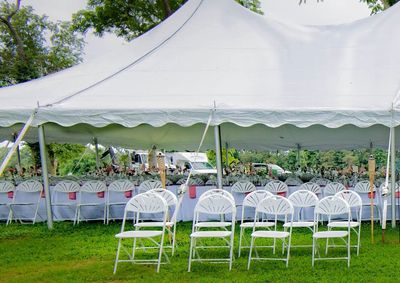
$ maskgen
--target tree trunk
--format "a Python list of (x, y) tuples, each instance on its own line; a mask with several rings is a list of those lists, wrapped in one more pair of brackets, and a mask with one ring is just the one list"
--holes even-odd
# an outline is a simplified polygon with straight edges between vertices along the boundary
[(164, 11), (165, 19), (169, 17), (172, 13), (172, 10), (170, 5), (169, 0), (162, 0)]

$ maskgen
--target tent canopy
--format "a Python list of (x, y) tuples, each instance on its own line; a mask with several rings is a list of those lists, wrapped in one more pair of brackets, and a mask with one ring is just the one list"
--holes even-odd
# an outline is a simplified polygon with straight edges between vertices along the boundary
[[(33, 125), (46, 124), (47, 141), (90, 142), (91, 137), (97, 136), (102, 144), (111, 143), (138, 147), (156, 144), (161, 148), (194, 149), (212, 112), (212, 125), (221, 125), (222, 139), (239, 148), (290, 148), (299, 145), (303, 148), (348, 148), (376, 146), (387, 147), (388, 127), (400, 125), (400, 118), (395, 110), (400, 108), (397, 95), (400, 89), (400, 38), (393, 27), (400, 25), (400, 4), (378, 15), (349, 24), (335, 26), (307, 27), (283, 23), (257, 15), (242, 7), (232, 0), (190, 0), (184, 6), (155, 28), (112, 53), (49, 76), (18, 85), (1, 89), (0, 122), (2, 137), (8, 137), (17, 123), (24, 123), (39, 102), (39, 110)], [(30, 131), (27, 138), (35, 139), (36, 132)], [(205, 144), (212, 145), (211, 134)]]

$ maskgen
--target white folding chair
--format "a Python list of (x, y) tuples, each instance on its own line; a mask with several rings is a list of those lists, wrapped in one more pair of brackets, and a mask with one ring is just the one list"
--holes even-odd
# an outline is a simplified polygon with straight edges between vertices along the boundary
[(265, 185), (264, 189), (270, 192), (275, 195), (286, 196), (286, 195), (288, 191), (288, 187), (284, 182), (277, 180), (272, 180)]
[[(241, 249), (246, 248), (250, 248), (250, 246), (242, 246), (242, 242), (244, 235), (245, 230), (250, 228), (252, 229), (254, 225), (254, 218), (249, 219), (245, 219), (245, 209), (248, 208), (255, 210), (257, 206), (260, 201), (268, 196), (272, 196), (272, 193), (265, 190), (259, 190), (251, 192), (247, 195), (243, 201), (242, 208), (241, 222), (240, 227), (239, 245), (238, 258), (241, 254)], [(276, 224), (273, 222), (266, 221), (262, 218), (257, 221), (255, 225), (258, 227), (264, 227), (266, 228), (274, 226)], [(253, 214), (254, 216), (254, 212), (252, 210)]]
[[(172, 255), (174, 255), (175, 248), (176, 244), (176, 225), (177, 215), (179, 211), (178, 203), (178, 199), (172, 192), (162, 188), (157, 188), (149, 191), (148, 192), (154, 193), (158, 194), (166, 200), (168, 207), (168, 215), (166, 224), (166, 230), (169, 234), (171, 238), (171, 242), (172, 242), (170, 246), (164, 246), (164, 248), (172, 248)], [(137, 222), (134, 226), (139, 229), (141, 228), (156, 227), (161, 227), (165, 224), (160, 221), (145, 221), (143, 222)], [(172, 217), (168, 221), (169, 215), (173, 211)]]
[[(199, 199), (199, 200), (194, 209), (194, 215), (190, 245), (190, 251), (188, 269), (189, 273), (191, 270), (191, 265), (192, 261), (205, 261), (218, 263), (225, 262), (229, 262), (229, 270), (231, 270), (233, 258), (234, 232), (236, 209), (235, 204), (232, 199), (220, 193), (216, 193)], [(213, 230), (209, 229), (205, 230), (200, 230), (200, 227), (205, 228), (201, 224), (201, 218), (208, 215), (218, 215), (231, 216), (230, 230)], [(200, 258), (199, 249), (209, 249), (212, 248), (229, 248), (229, 258)], [(217, 238), (222, 239), (225, 243), (225, 245), (197, 245), (198, 239), (205, 239), (207, 238)]]
[[(379, 197), (377, 199), (376, 194), (376, 188), (374, 184), (373, 185), (373, 192), (371, 195), (370, 190), (370, 185), (369, 181), (365, 180), (357, 183), (356, 184), (353, 190), (356, 192), (360, 195), (362, 199), (362, 203), (363, 207), (371, 207), (371, 198), (375, 200), (373, 205), (374, 207), (374, 212), (377, 216), (376, 220), (381, 220), (381, 216), (380, 209), (378, 205), (378, 201)], [(360, 219), (363, 220), (368, 220), (371, 218), (366, 218), (368, 219)], [(361, 196), (364, 195), (364, 198)]]
[[(39, 181), (33, 180), (28, 180), (21, 183), (16, 187), (12, 203), (9, 204), (10, 211), (8, 223), (12, 222), (14, 219), (24, 223), (23, 220), (27, 220), (32, 221), (32, 224), (35, 224), (37, 216), (43, 220), (44, 220), (42, 216), (38, 213), (39, 206), (42, 196), (43, 186)], [(28, 213), (27, 209), (32, 210), (33, 214), (33, 217), (27, 217), (25, 213)]]
[[(125, 207), (123, 220), (121, 230), (122, 231), (114, 236), (118, 239), (118, 244), (114, 269), (114, 274), (116, 273), (118, 262), (130, 262), (140, 264), (157, 264), (157, 272), (159, 272), (161, 262), (162, 254), (164, 254), (168, 262), (169, 261), (167, 256), (163, 250), (164, 237), (165, 233), (168, 207), (166, 200), (158, 194), (148, 192), (146, 193), (138, 194), (129, 200)], [(141, 215), (151, 213), (162, 213), (163, 215), (161, 230), (137, 230), (139, 229), (125, 231), (125, 225), (128, 213), (135, 213), (134, 218), (136, 223), (139, 223)], [(146, 250), (144, 243), (147, 238), (153, 245), (148, 248), (154, 248), (154, 244), (159, 250), (157, 259), (135, 259), (135, 252), (139, 249)], [(133, 248), (130, 246), (131, 252), (121, 244), (123, 239), (133, 239)], [(129, 258), (130, 259), (119, 259), (120, 252), (121, 248), (125, 251)], [(138, 240), (142, 241), (142, 246), (138, 248), (136, 246), (136, 241)], [(160, 242), (155, 240), (160, 237)]]
[[(309, 209), (315, 207), (318, 202), (318, 198), (316, 194), (311, 191), (307, 190), (299, 190), (289, 195), (288, 199), (292, 204), (294, 208), (297, 213), (297, 219), (292, 222), (288, 222), (284, 223), (283, 227), (287, 229), (291, 226), (294, 228), (308, 228), (312, 233), (315, 224), (314, 221), (308, 221), (305, 217), (305, 209)], [(312, 247), (312, 245), (292, 245), (292, 247)]]
[(132, 198), (135, 187), (131, 181), (124, 179), (120, 179), (114, 181), (109, 185), (107, 190), (106, 207), (107, 214), (106, 218), (107, 226), (110, 220), (120, 219), (112, 215), (112, 207), (118, 207), (125, 206), (129, 199)]
[[(338, 220), (332, 220), (331, 218), (328, 224), (328, 229), (330, 230), (333, 228), (348, 228), (347, 225), (350, 225), (350, 229), (354, 231), (357, 236), (357, 244), (350, 247), (357, 247), (357, 255), (359, 255), (360, 244), (361, 226), (362, 206), (362, 202), (361, 198), (357, 193), (353, 191), (346, 190), (336, 193), (335, 196), (342, 198), (349, 204), (351, 212), (351, 217), (350, 224), (346, 221)], [(329, 247), (334, 247), (338, 245), (330, 245), (327, 240), (326, 247), (326, 252)], [(353, 221), (353, 210), (355, 214), (355, 221)]]
[(146, 192), (153, 189), (158, 188), (163, 188), (162, 185), (161, 181), (155, 180), (145, 180), (147, 181), (143, 181), (139, 186), (138, 191), (140, 193)]
[(9, 206), (12, 202), (14, 195), (15, 187), (13, 183), (9, 181), (1, 180), (0, 181), (0, 210), (1, 208), (3, 212), (4, 211), (1, 215), (7, 215), (6, 217), (1, 219), (5, 219), (7, 223), (10, 217), (10, 210)]
[(77, 219), (76, 224), (80, 222), (82, 218), (82, 208), (87, 208), (94, 207), (91, 212), (86, 215), (96, 214), (98, 208), (103, 209), (103, 218), (96, 217), (92, 218), (88, 217), (83, 218), (83, 220), (103, 220), (104, 225), (106, 222), (106, 201), (105, 194), (107, 189), (106, 184), (102, 181), (95, 180), (91, 180), (84, 183), (81, 187), (80, 192), (80, 196), (77, 207), (78, 207), (77, 211)]
[(76, 224), (78, 205), (78, 200), (79, 196), (80, 186), (77, 182), (70, 180), (65, 180), (57, 183), (55, 187), (52, 189), (51, 196), (52, 201), (51, 204), (53, 215), (55, 215), (55, 207), (65, 207), (73, 211), (73, 218), (62, 217), (60, 212), (60, 217), (56, 218), (59, 220), (73, 220)]
[(338, 182), (330, 182), (332, 183), (328, 183), (324, 188), (323, 193), (324, 197), (334, 195), (337, 193), (346, 189), (344, 185)]
[[(251, 235), (251, 242), (247, 269), (251, 268), (250, 267), (251, 260), (281, 260), (286, 262), (286, 267), (288, 267), (289, 258), (290, 256), (292, 225), (289, 226), (289, 232), (285, 231), (278, 231), (278, 216), (284, 217), (286, 223), (293, 223), (293, 217), (294, 211), (293, 206), (289, 200), (284, 197), (275, 195), (264, 198), (259, 203), (256, 208), (254, 224), (253, 225), (253, 231)], [(287, 249), (287, 254), (285, 258), (269, 257), (259, 257), (256, 252), (256, 257), (252, 257), (253, 249), (256, 249), (255, 240), (263, 238), (273, 239), (274, 242), (272, 246), (267, 246), (272, 248), (275, 254), (275, 243), (277, 239), (282, 240), (282, 252), (284, 253), (285, 246)], [(274, 230), (266, 230), (256, 226), (260, 213), (274, 216)], [(257, 247), (266, 247), (265, 245)], [(286, 238), (288, 241), (286, 244)]]
[(316, 183), (312, 182), (308, 182), (303, 184), (299, 187), (299, 190), (307, 190), (313, 192), (317, 197), (321, 197), (321, 187)]
[[(317, 204), (315, 208), (314, 217), (315, 227), (314, 225), (313, 241), (312, 264), (313, 268), (316, 260), (347, 260), (348, 268), (350, 265), (350, 225), (351, 213), (349, 204), (342, 198), (337, 196), (327, 196), (320, 200)], [(325, 239), (327, 240), (336, 238), (343, 239), (343, 240), (347, 249), (347, 257), (321, 257), (319, 250), (318, 241), (320, 239)], [(347, 215), (347, 224), (345, 224), (346, 230), (342, 230), (338, 231), (337, 230), (319, 231), (320, 217), (324, 216), (331, 220), (333, 215), (333, 217), (344, 216), (342, 215)], [(318, 254), (318, 257), (315, 255)]]
[(241, 193), (243, 194), (252, 192), (256, 190), (256, 189), (255, 185), (251, 182), (247, 181), (238, 181), (232, 185), (231, 190), (232, 193)]

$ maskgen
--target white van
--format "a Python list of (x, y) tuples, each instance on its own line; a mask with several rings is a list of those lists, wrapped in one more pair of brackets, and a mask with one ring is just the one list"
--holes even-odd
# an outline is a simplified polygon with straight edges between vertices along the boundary
[(217, 174), (217, 170), (209, 163), (206, 153), (184, 152), (177, 152), (173, 153), (166, 153), (167, 159), (169, 159), (173, 165), (174, 165), (178, 168), (182, 169), (191, 170), (193, 175), (200, 174)]

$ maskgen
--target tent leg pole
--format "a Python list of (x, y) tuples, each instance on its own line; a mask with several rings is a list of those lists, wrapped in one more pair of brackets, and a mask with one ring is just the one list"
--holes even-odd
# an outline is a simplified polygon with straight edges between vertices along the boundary
[(392, 228), (396, 227), (396, 200), (395, 184), (396, 180), (395, 171), (395, 152), (396, 148), (395, 143), (395, 129), (393, 126), (391, 129), (392, 132), (391, 139), (391, 166), (391, 203), (392, 203), (391, 207), (392, 221), (391, 219)]
[[(21, 161), (20, 148), (18, 143), (16, 150), (17, 156), (18, 169), (19, 173), (22, 171)], [(13, 135), (13, 139), (14, 143), (15, 143), (18, 137), (18, 136), (15, 132)]]
[(99, 154), (98, 143), (98, 139), (96, 138), (93, 139), (95, 147), (96, 161), (96, 169), (98, 170), (100, 166), (99, 167), (100, 163)]
[(217, 181), (218, 189), (222, 189), (222, 171), (221, 154), (221, 150), (220, 131), (220, 126), (218, 125), (214, 127), (215, 145), (216, 151), (216, 155), (217, 175)]
[(47, 164), (47, 155), (45, 139), (44, 133), (44, 129), (43, 125), (40, 125), (38, 129), (39, 142), (40, 152), (42, 171), (43, 184), (45, 193), (45, 200), (47, 216), (47, 225), (50, 230), (53, 228), (53, 222), (51, 206), (50, 194), (49, 187), (48, 171)]

